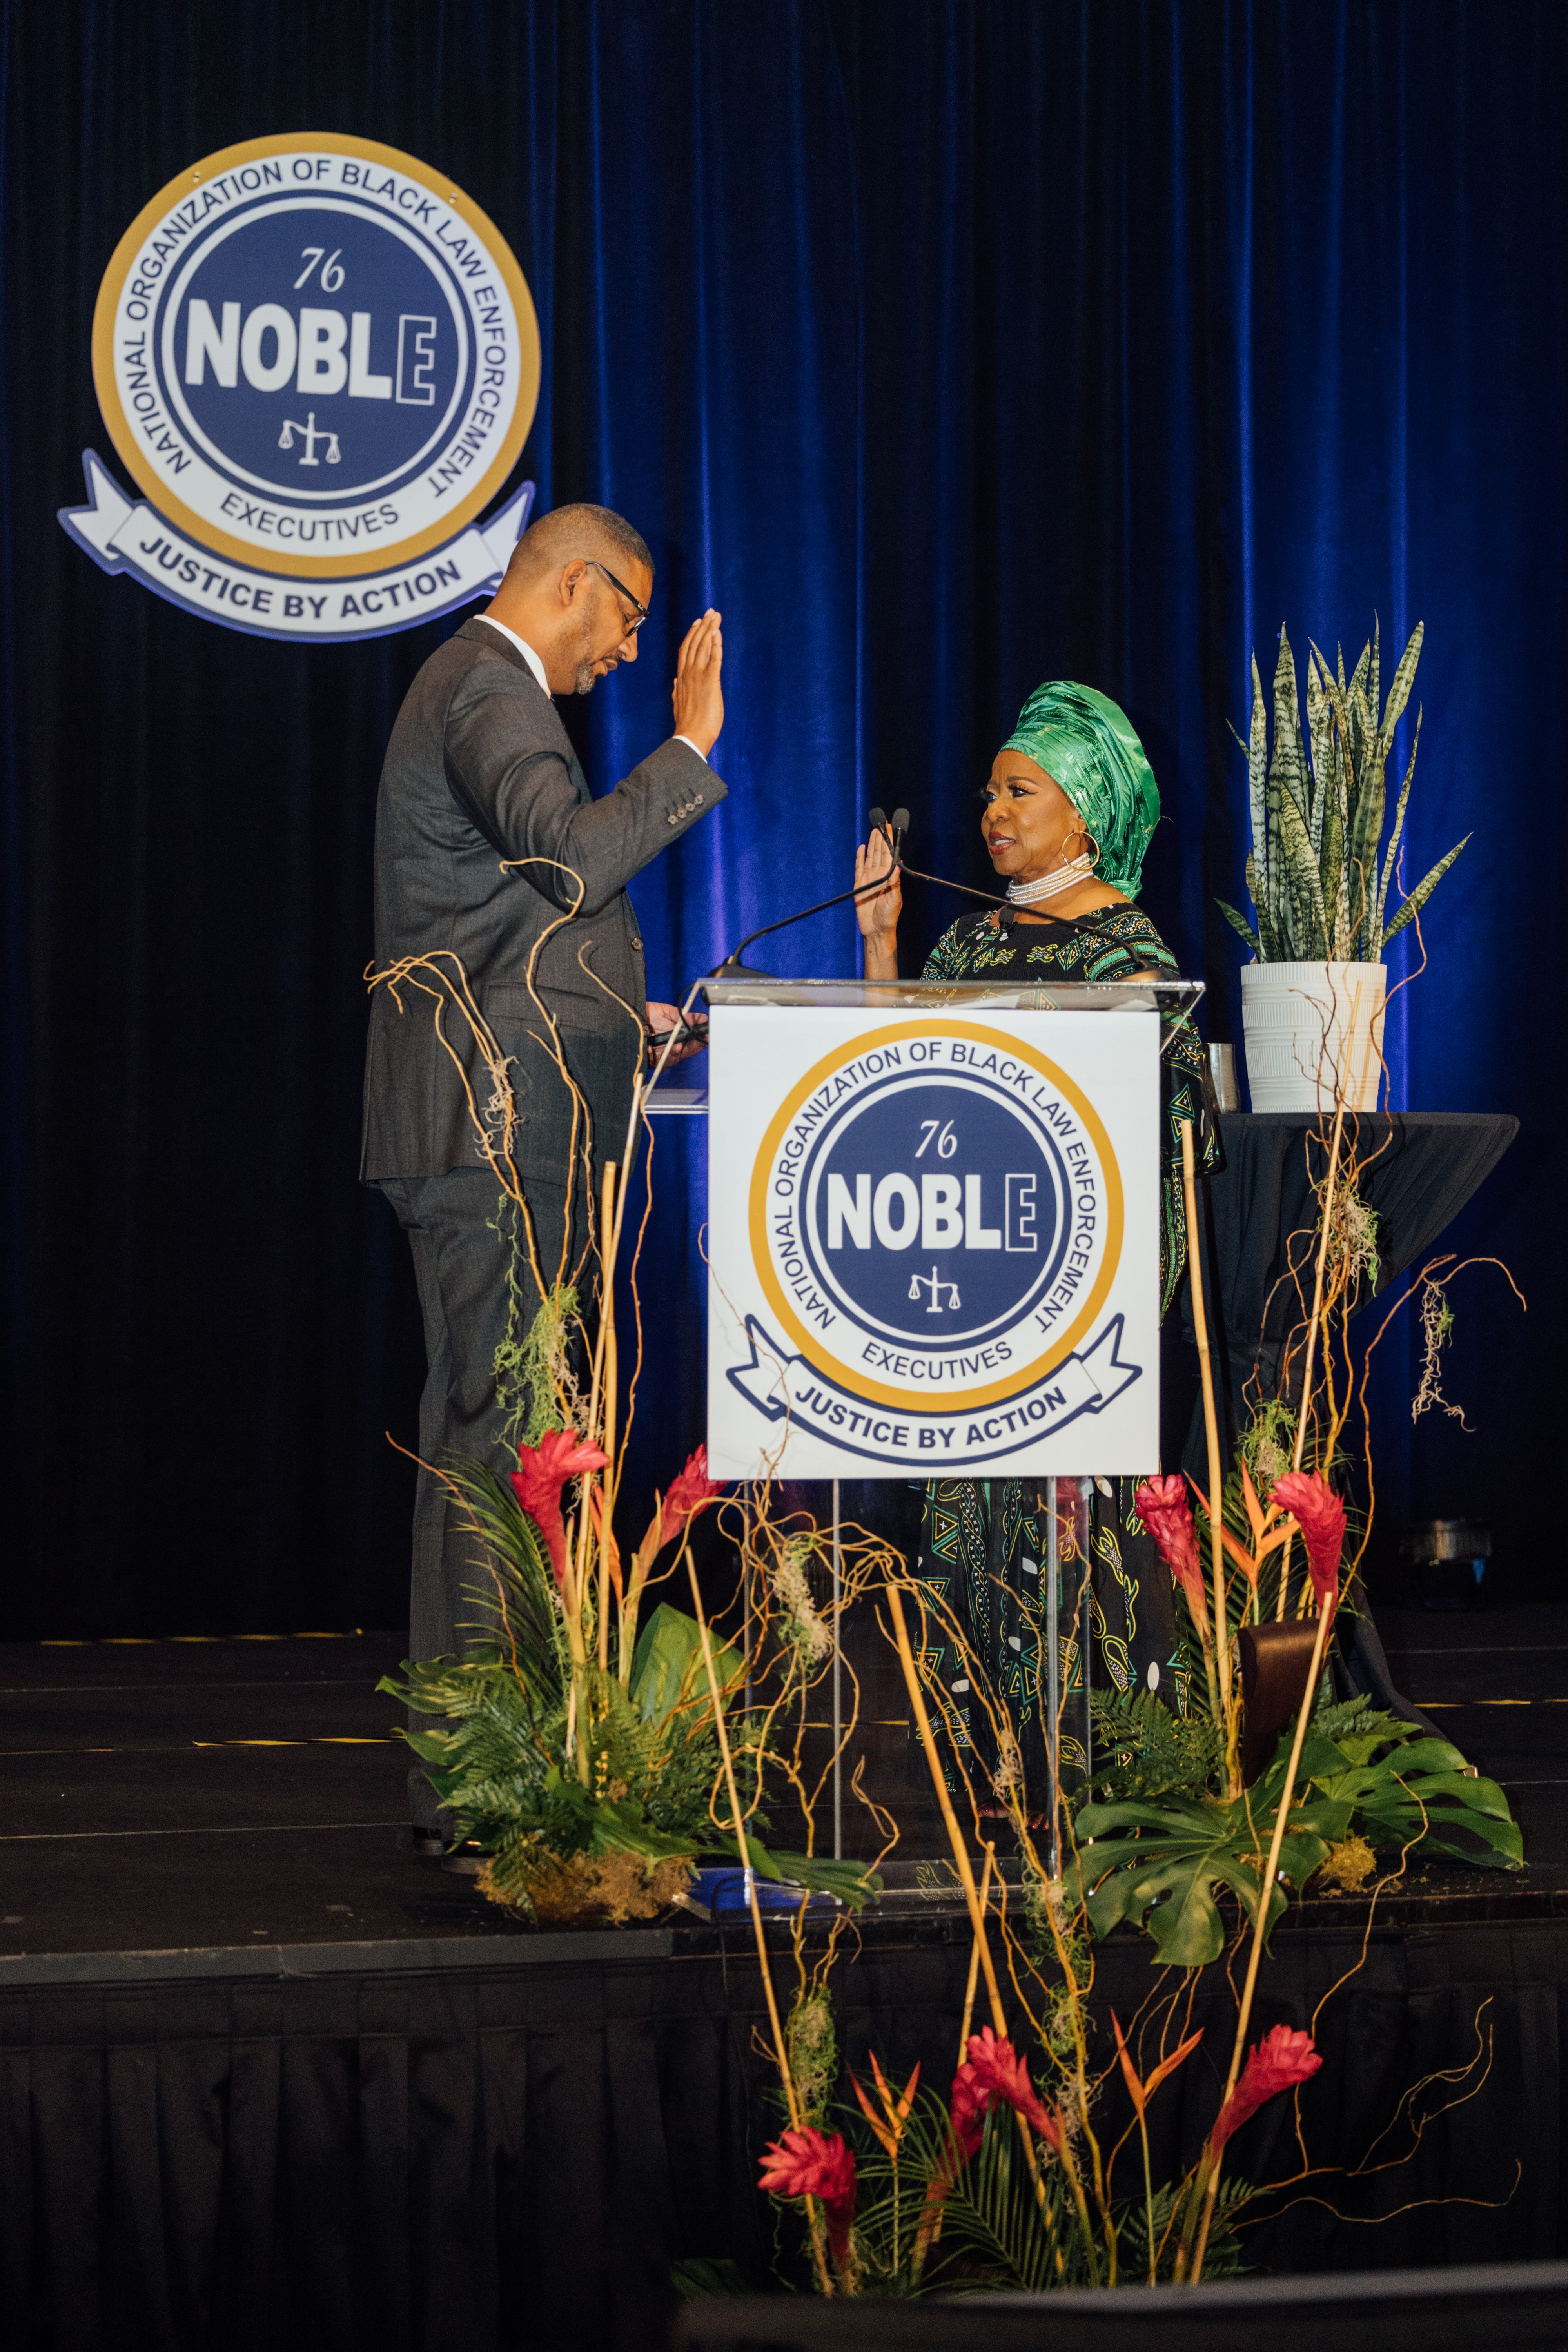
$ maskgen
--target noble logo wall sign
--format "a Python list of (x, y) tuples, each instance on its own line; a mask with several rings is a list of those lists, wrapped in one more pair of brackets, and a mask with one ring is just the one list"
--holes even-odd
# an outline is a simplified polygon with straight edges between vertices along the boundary
[(60, 522), (107, 572), (129, 571), (159, 594), (230, 627), (279, 638), (358, 638), (397, 631), (470, 601), (500, 575), (533, 502), (530, 483), (484, 520), (522, 447), (536, 405), (542, 357), (533, 303), (515, 258), (486, 215), (429, 167), (390, 147), (328, 134), (250, 140), (206, 157), (160, 191), (125, 233), (106, 270), (95, 310), (92, 358), (99, 404), (114, 446), (145, 499), (128, 499), (93, 451), (83, 453), (89, 504), (60, 511)]

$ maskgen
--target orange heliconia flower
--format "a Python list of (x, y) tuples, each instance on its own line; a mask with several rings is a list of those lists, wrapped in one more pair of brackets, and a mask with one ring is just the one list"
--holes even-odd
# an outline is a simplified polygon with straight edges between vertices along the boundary
[(919, 2083), (921, 2069), (918, 2062), (901, 2095), (896, 2100), (880, 2070), (879, 2061), (873, 2052), (870, 2063), (882, 2110), (880, 2117), (871, 2105), (859, 2081), (850, 2074), (851, 2086), (877, 2139), (891, 2161), (897, 2162), (899, 2149)]
[(1146, 2082), (1139, 2078), (1116, 2015), (1112, 2011), (1111, 2017), (1122, 2074), (1139, 2119), (1142, 2122), (1148, 2102), (1159, 2086), (1177, 2070), (1203, 2039), (1203, 2029), (1193, 2034), (1156, 2067)]

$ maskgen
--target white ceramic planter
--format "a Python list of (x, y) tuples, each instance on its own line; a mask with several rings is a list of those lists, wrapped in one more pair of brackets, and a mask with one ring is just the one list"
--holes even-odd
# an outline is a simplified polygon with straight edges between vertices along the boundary
[(1244, 1040), (1252, 1111), (1332, 1111), (1341, 1094), (1349, 1110), (1375, 1110), (1383, 1073), (1381, 1057), (1387, 969), (1382, 962), (1287, 962), (1245, 964), (1241, 971)]

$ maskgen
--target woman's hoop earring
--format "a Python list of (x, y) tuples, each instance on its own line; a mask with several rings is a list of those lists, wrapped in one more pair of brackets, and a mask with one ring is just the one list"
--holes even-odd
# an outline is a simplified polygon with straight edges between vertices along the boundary
[(1092, 843), (1092, 854), (1090, 857), (1090, 867), (1097, 866), (1101, 845), (1086, 826), (1084, 834), (1086, 847)]

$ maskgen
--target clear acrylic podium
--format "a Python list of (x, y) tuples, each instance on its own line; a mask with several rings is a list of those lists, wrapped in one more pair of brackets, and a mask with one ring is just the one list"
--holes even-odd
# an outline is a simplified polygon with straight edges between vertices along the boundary
[[(1044, 1054), (1050, 1055), (1053, 1016), (1064, 1016), (1061, 1039), (1075, 1038), (1075, 1075), (1092, 1090), (1092, 1078), (1085, 1076), (1101, 1057), (1093, 1048), (1093, 1032), (1085, 1030), (1083, 1016), (1107, 1020), (1105, 1061), (1109, 1066), (1118, 1059), (1112, 1048), (1113, 1033), (1124, 1038), (1134, 1026), (1146, 1045), (1140, 1067), (1148, 1075), (1138, 1082), (1146, 1095), (1150, 1147), (1145, 1161), (1152, 1157), (1157, 1109), (1156, 1064), (1204, 992), (1201, 983), (1155, 979), (1102, 982), (999, 980), (870, 982), (841, 979), (795, 980), (762, 976), (712, 978), (699, 984), (688, 1004), (700, 993), (717, 1016), (739, 1013), (779, 1015), (786, 1027), (789, 1016), (807, 1013), (837, 1014), (841, 1022), (820, 1027), (854, 1026), (842, 1016), (864, 1016), (867, 1031), (880, 1042), (898, 1034), (900, 1022), (918, 1033), (921, 1015), (978, 1035), (991, 1018), (1000, 1016), (999, 1028), (1020, 1034), (1019, 1015), (1047, 1015), (1046, 1022), (1026, 1024)], [(1048, 1738), (1048, 1768), (1054, 1783), (1058, 1767), (1056, 1727), (1059, 1714), (1061, 1569), (1058, 1554), (1057, 1473), (1037, 1476), (1046, 1507), (1047, 1558), (1042, 1563), (1046, 1624), (1045, 1655), (1047, 1686), (1044, 1693), (1045, 1720), (1052, 1727)], [(1132, 1353), (1142, 1360), (1147, 1389), (1154, 1390), (1158, 1370), (1151, 1335), (1158, 1332), (1157, 1286), (1152, 1250), (1143, 1249), (1139, 1256), (1139, 1286), (1149, 1290)], [(660, 1083), (645, 1090), (644, 1108), (652, 1116), (705, 1116), (712, 1107), (710, 1089)], [(858, 1205), (867, 1211), (872, 1177), (837, 1179), (841, 1187), (837, 1200), (840, 1241), (854, 1223), (854, 1183), (867, 1185)], [(832, 1486), (831, 1516), (836, 1537), (840, 1523), (839, 1476), (827, 1465), (779, 1474), (820, 1477)], [(836, 1652), (833, 1669), (834, 1748), (837, 1754), (842, 1711), (840, 1663)], [(940, 1457), (912, 1456), (901, 1465), (906, 1482), (940, 1466)], [(732, 1194), (758, 1160), (750, 1142), (744, 1154), (745, 1169), (731, 1168), (726, 1181)], [(835, 1852), (841, 1851), (842, 1789), (837, 1769), (834, 1777)], [(982, 1226), (983, 1236), (994, 1235), (990, 1268), (1001, 1265), (1013, 1243), (1000, 1244), (1000, 1228)], [(755, 1089), (757, 1070), (772, 1059), (766, 1052), (747, 1055), (744, 1080)], [(1102, 1465), (1086, 1444), (1084, 1464), (1073, 1465), (1071, 1475), (1097, 1475)], [(846, 1458), (842, 1475), (893, 1475), (890, 1468), (867, 1474), (863, 1465)], [(797, 1076), (795, 1065), (780, 1080), (782, 1117), (786, 1117), (791, 1097), (786, 1081)], [(991, 1477), (990, 1467), (954, 1465), (946, 1474)], [(1143, 1168), (1135, 1174), (1139, 1199), (1150, 1192), (1151, 1178)], [(731, 1084), (740, 1076), (733, 1055), (728, 1064), (720, 1051), (714, 1060), (730, 1069)], [(752, 1227), (757, 1231), (756, 1184), (752, 1181)], [(837, 1549), (836, 1541), (834, 1564), (835, 1602), (838, 1599)], [(1150, 1030), (1157, 1022), (1159, 1045), (1152, 1052)], [(994, 1475), (1016, 1475), (999, 1463)], [(895, 1083), (906, 1087), (912, 1082), (902, 1074)], [(787, 1338), (774, 1346), (793, 1347), (796, 1342)], [(1154, 1221), (1152, 1208), (1147, 1214), (1152, 1234)], [(799, 1083), (810, 1086), (812, 1071)], [(1107, 1352), (1096, 1342), (1103, 1363)]]
[[(1106, 983), (917, 980), (873, 982), (857, 979), (786, 980), (760, 975), (753, 978), (707, 979), (698, 983), (688, 1000), (688, 1010), (699, 993), (708, 1005), (826, 1007), (902, 1011), (951, 1006), (964, 1011), (1063, 1011), (1095, 1013), (1156, 1011), (1167, 1018), (1190, 1013), (1205, 992), (1204, 983), (1186, 981), (1123, 981)], [(676, 1116), (705, 1115), (709, 1108), (708, 1088), (662, 1080), (646, 1090), (643, 1107), (649, 1115)]]

